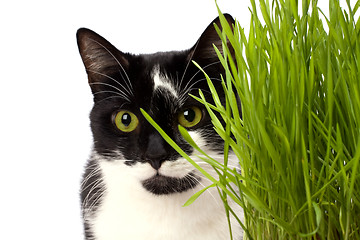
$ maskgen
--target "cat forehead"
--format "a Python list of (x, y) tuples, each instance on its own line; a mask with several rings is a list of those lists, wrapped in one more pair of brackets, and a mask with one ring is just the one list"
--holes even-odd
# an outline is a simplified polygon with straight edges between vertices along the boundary
[(178, 98), (179, 96), (179, 90), (174, 81), (171, 79), (169, 77), (165, 72), (161, 72), (160, 70), (160, 66), (159, 65), (155, 65), (152, 70), (151, 75), (152, 81), (153, 79), (154, 87), (153, 91), (154, 93), (157, 91), (166, 91), (172, 95), (173, 97)]

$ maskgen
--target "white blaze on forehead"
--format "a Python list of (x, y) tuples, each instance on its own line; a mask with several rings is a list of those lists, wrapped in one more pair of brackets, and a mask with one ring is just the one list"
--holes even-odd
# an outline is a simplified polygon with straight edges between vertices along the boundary
[(155, 93), (156, 89), (160, 88), (168, 90), (173, 96), (178, 97), (178, 92), (177, 92), (175, 87), (169, 80), (166, 75), (160, 73), (159, 67), (157, 66), (153, 68), (152, 76), (154, 83), (154, 91)]

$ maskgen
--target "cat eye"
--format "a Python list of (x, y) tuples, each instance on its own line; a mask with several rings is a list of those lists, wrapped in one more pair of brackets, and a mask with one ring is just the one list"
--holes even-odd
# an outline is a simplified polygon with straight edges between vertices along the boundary
[(139, 123), (138, 119), (136, 116), (136, 115), (129, 111), (125, 110), (120, 110), (116, 115), (114, 119), (115, 124), (117, 128), (123, 132), (130, 132), (134, 131), (137, 127)]
[(201, 120), (202, 118), (202, 112), (200, 109), (200, 108), (194, 106), (192, 107), (186, 108), (184, 111), (179, 114), (178, 119), (179, 123), (184, 127), (188, 128), (196, 126)]

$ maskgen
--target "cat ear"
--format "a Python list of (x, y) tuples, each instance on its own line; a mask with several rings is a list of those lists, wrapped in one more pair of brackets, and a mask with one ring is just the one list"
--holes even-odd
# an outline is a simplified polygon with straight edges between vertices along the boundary
[[(193, 48), (190, 49), (189, 60), (191, 59), (196, 61), (200, 63), (204, 61), (208, 62), (212, 62), (218, 60), (218, 58), (214, 48), (213, 43), (222, 53), (222, 42), (214, 26), (215, 23), (222, 31), (222, 29), (219, 17), (213, 20), (203, 33)], [(224, 16), (228, 22), (232, 29), (235, 22), (232, 16), (228, 14), (224, 14)], [(228, 44), (230, 52), (231, 50), (230, 44)]]
[(112, 74), (116, 72), (122, 71), (126, 71), (128, 67), (129, 63), (127, 59), (125, 54), (115, 48), (112, 44), (102, 37), (96, 33), (91, 30), (84, 28), (82, 28), (77, 31), (77, 40), (79, 51), (87, 72), (90, 86), (93, 92), (94, 93), (100, 90), (104, 85), (99, 84), (99, 82), (104, 82), (108, 81)]

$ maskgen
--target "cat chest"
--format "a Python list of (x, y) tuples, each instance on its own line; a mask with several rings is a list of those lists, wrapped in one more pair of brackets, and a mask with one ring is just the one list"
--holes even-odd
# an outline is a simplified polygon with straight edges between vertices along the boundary
[(210, 240), (229, 239), (227, 222), (223, 210), (223, 206), (215, 203), (213, 198), (203, 199), (187, 207), (181, 206), (192, 193), (187, 193), (186, 196), (180, 196), (162, 197), (148, 195), (140, 190), (124, 195), (124, 191), (116, 196), (113, 192), (105, 195), (100, 208), (92, 222), (93, 230), (97, 240), (105, 240), (136, 239), (161, 240), (165, 239), (180, 240), (205, 239)]

